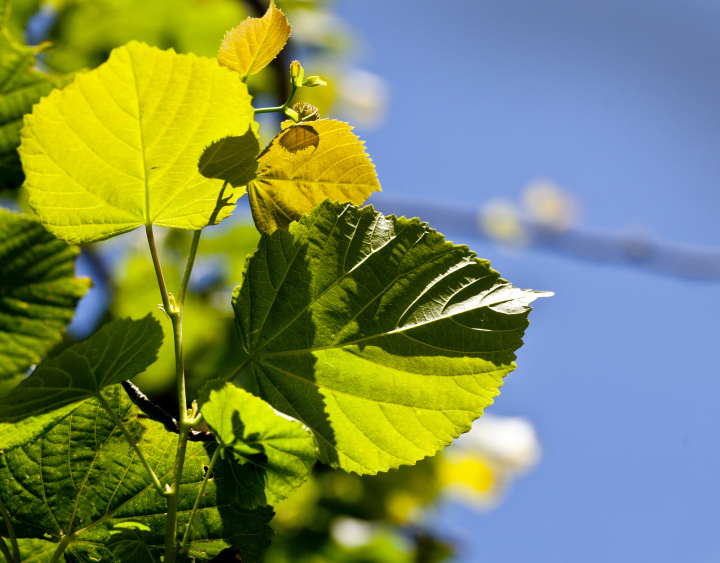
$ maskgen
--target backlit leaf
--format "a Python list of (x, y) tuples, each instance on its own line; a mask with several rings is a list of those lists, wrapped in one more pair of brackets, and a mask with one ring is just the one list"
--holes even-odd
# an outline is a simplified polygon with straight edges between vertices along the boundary
[(74, 264), (79, 250), (58, 240), (44, 229), (36, 219), (0, 209), (0, 381), (23, 374), (61, 340), (63, 328), (72, 320), (76, 304), (90, 286), (89, 279), (75, 279)]
[(374, 473), (414, 462), (437, 451), (465, 431), (497, 394), (503, 377), (514, 368), (515, 350), (521, 346), (531, 302), (540, 294), (514, 288), (465, 246), (455, 246), (419, 220), (383, 216), (369, 208), (326, 202), (289, 228), (262, 237), (257, 253), (249, 259), (243, 282), (232, 294), (237, 328), (262, 397), (277, 409), (300, 420), (315, 431), (322, 462), (360, 473)]
[(299, 422), (279, 413), (264, 401), (230, 383), (214, 380), (206, 384), (200, 392), (199, 400), (204, 418), (217, 440), (236, 462), (230, 465), (241, 495), (248, 507), (252, 507), (273, 504), (286, 497), (306, 480), (317, 458), (317, 449), (312, 432)]
[[(152, 552), (161, 555), (164, 548), (166, 502), (153, 487), (144, 468), (113, 422), (94, 399), (83, 402), (68, 416), (35, 441), (22, 447), (4, 451), (0, 456), (0, 491), (18, 537), (48, 537), (57, 542), (65, 535), (84, 529), (65, 553), (66, 560), (71, 562), (114, 561), (105, 545), (115, 525), (129, 521), (144, 523), (151, 531), (145, 541)], [(217, 467), (206, 488), (192, 526), (190, 537), (190, 553), (198, 563), (207, 561), (231, 545), (240, 548), (244, 563), (259, 561), (273, 533), (268, 524), (272, 514), (270, 506), (249, 511), (238, 504), (234, 493), (235, 482), (222, 467)], [(167, 483), (171, 477), (177, 445), (177, 434), (167, 432), (161, 424), (141, 417), (141, 413), (130, 401), (120, 385), (114, 385), (103, 392), (104, 397), (127, 426), (144, 426), (140, 445), (161, 482)], [(178, 535), (180, 540), (215, 446), (212, 442), (190, 442), (188, 446), (179, 498)], [(0, 519), (0, 533), (6, 533)]]
[(132, 378), (142, 372), (155, 361), (159, 347), (162, 343), (162, 331), (158, 322), (149, 315), (141, 320), (122, 319), (107, 324), (86, 340), (70, 347), (54, 358), (39, 365), (30, 377), (24, 380), (0, 401), (0, 449), (14, 447), (34, 439), (46, 429), (72, 412), (72, 403), (90, 398), (107, 386)]
[(52, 77), (34, 69), (36, 54), (46, 46), (30, 47), (18, 43), (11, 35), (6, 26), (6, 12), (9, 2), (3, 1), (0, 10), (0, 188), (21, 186), (24, 178), (17, 152), (19, 146), (23, 115), (31, 111), (32, 106), (55, 87), (67, 84), (72, 77)]
[(261, 232), (271, 234), (276, 228), (285, 228), (304, 214), (309, 213), (326, 198), (361, 205), (374, 191), (380, 191), (380, 185), (376, 176), (374, 166), (364, 150), (364, 145), (352, 132), (352, 128), (347, 123), (324, 119), (289, 127), (278, 134), (258, 158), (257, 178), (248, 185), (250, 205), (256, 225)]
[(63, 90), (56, 90), (34, 107), (32, 114), (25, 117), (20, 154), (25, 172), (30, 204), (40, 217), (47, 229), (68, 242), (83, 243), (101, 240), (150, 224), (167, 227), (197, 230), (228, 217), (241, 190), (223, 190), (224, 180), (204, 177), (198, 169), (198, 161), (206, 146), (224, 137), (244, 135), (249, 129), (253, 113), (246, 87), (232, 74), (212, 60), (160, 50), (137, 42), (113, 50), (108, 61), (91, 72), (79, 76)]
[(235, 28), (226, 33), (218, 53), (218, 60), (221, 65), (229, 68), (241, 74), (243, 81), (249, 76), (258, 72), (266, 66), (278, 55), (285, 45), (289, 37), (291, 28), (282, 12), (275, 5), (272, 0), (263, 18), (248, 18)]

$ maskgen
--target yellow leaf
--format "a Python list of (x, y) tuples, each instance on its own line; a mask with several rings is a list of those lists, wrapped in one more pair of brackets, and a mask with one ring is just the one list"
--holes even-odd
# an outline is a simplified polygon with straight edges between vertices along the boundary
[(248, 193), (254, 220), (258, 229), (264, 233), (270, 234), (278, 228), (285, 228), (293, 221), (308, 213), (326, 198), (361, 205), (374, 191), (381, 191), (372, 162), (365, 152), (363, 143), (352, 133), (352, 129), (347, 123), (324, 119), (288, 127), (275, 137), (258, 158), (257, 178), (248, 185)]
[(258, 72), (270, 63), (284, 47), (290, 34), (291, 28), (282, 12), (271, 2), (269, 8), (262, 18), (248, 18), (235, 28), (226, 33), (218, 53), (218, 61), (221, 66), (225, 66), (241, 74), (243, 81), (249, 76)]

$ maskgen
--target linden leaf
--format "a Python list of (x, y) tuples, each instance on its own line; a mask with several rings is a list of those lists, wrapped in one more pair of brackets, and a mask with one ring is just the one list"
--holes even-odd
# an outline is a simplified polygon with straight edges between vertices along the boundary
[(243, 82), (249, 76), (258, 72), (266, 66), (278, 55), (285, 45), (290, 35), (291, 28), (284, 15), (271, 0), (270, 6), (262, 18), (255, 18), (249, 17), (235, 28), (227, 32), (221, 44), (218, 54), (218, 61), (220, 65), (227, 67), (241, 74)]
[(0, 187), (18, 187), (22, 184), (24, 177), (17, 152), (20, 141), (20, 132), (22, 125), (23, 115), (30, 112), (34, 104), (51, 92), (53, 88), (63, 86), (71, 80), (71, 76), (53, 77), (34, 70), (36, 55), (44, 46), (30, 47), (18, 43), (11, 35), (6, 26), (6, 12), (9, 2), (3, 1), (0, 6)]
[(200, 392), (199, 400), (204, 418), (218, 442), (235, 460), (230, 466), (240, 494), (248, 508), (275, 503), (285, 498), (305, 481), (317, 459), (317, 449), (312, 432), (298, 421), (279, 413), (264, 401), (237, 387), (231, 383), (215, 380), (206, 384)]
[(11, 391), (0, 403), (0, 449), (11, 448), (32, 440), (73, 410), (74, 403), (93, 397), (105, 387), (131, 378), (142, 372), (156, 360), (158, 350), (162, 342), (162, 331), (160, 325), (151, 315), (141, 320), (121, 319), (108, 324), (84, 341), (73, 345), (54, 358), (41, 363), (32, 374)]
[(289, 224), (307, 213), (327, 198), (360, 205), (375, 191), (380, 191), (380, 185), (376, 176), (374, 166), (364, 150), (364, 145), (352, 132), (352, 128), (347, 123), (325, 119), (295, 125), (287, 128), (275, 137), (258, 158), (257, 178), (248, 185), (248, 195), (255, 224), (261, 232), (270, 234), (278, 228), (287, 228)]
[(74, 262), (79, 252), (77, 248), (69, 246), (48, 233), (36, 219), (0, 209), (0, 381), (22, 375), (55, 345), (61, 341), (63, 328), (72, 320), (77, 303), (91, 285), (89, 279), (76, 279), (74, 271)]
[[(35, 441), (0, 453), (0, 480), (4, 485), (0, 491), (18, 538), (44, 537), (56, 542), (71, 534), (76, 534), (64, 554), (67, 562), (115, 561), (106, 544), (119, 523), (130, 521), (142, 523), (148, 530), (142, 539), (145, 546), (159, 561), (165, 546), (166, 499), (160, 496), (150, 482), (147, 472), (119, 429), (95, 399), (76, 404), (72, 414), (56, 424)], [(272, 516), (271, 506), (248, 511), (238, 503), (235, 492), (235, 481), (222, 464), (215, 468), (213, 478), (208, 481), (200, 506), (193, 520), (189, 538), (189, 554), (198, 563), (207, 562), (230, 546), (239, 547), (244, 563), (259, 562), (274, 532), (268, 524)], [(161, 482), (166, 484), (172, 478), (178, 434), (166, 431), (162, 424), (142, 417), (141, 411), (132, 403), (119, 384), (103, 390), (103, 397), (127, 427), (142, 424), (145, 428), (139, 444)], [(178, 541), (182, 538), (190, 514), (215, 447), (212, 442), (188, 442), (178, 502)], [(0, 518), (0, 534), (7, 537), (4, 524)]]
[(370, 207), (362, 208), (327, 201), (286, 230), (262, 236), (257, 252), (247, 262), (243, 283), (232, 292), (237, 329), (260, 396), (277, 409), (307, 424), (317, 435), (321, 462), (367, 475), (409, 464), (436, 452), (468, 429), (497, 395), (504, 376), (514, 368), (515, 350), (521, 346), (531, 302), (542, 294), (513, 287), (465, 246), (455, 246), (419, 220), (383, 216)]
[(113, 50), (108, 61), (92, 71), (78, 76), (72, 84), (62, 90), (56, 90), (34, 107), (32, 114), (25, 117), (20, 154), (25, 172), (30, 204), (48, 230), (68, 242), (83, 243), (101, 240), (147, 225), (197, 230), (228, 217), (241, 190), (224, 193), (224, 180), (202, 176), (197, 165), (204, 148), (220, 138), (245, 134), (250, 128), (253, 112), (246, 86), (212, 60), (153, 48), (139, 42)]

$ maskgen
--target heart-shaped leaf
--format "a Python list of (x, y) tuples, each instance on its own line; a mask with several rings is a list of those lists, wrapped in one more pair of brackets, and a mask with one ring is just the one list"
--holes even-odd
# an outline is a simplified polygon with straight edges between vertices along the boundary
[(372, 162), (364, 150), (364, 144), (352, 132), (352, 128), (347, 123), (325, 119), (288, 127), (275, 137), (258, 158), (257, 178), (248, 185), (248, 195), (255, 224), (261, 232), (271, 234), (276, 228), (287, 228), (290, 222), (297, 220), (304, 214), (309, 213), (326, 198), (361, 205), (374, 191), (381, 191)]
[(223, 191), (225, 182), (221, 179), (204, 177), (198, 169), (198, 161), (206, 146), (224, 137), (243, 135), (249, 130), (254, 111), (246, 88), (233, 73), (219, 67), (216, 61), (157, 49), (132, 41), (126, 46), (113, 50), (108, 61), (93, 71), (80, 75), (66, 89), (54, 91), (34, 107), (32, 114), (25, 116), (20, 154), (25, 172), (30, 204), (48, 230), (68, 242), (85, 243), (105, 239), (147, 225), (197, 230), (220, 221), (230, 214), (242, 190)]
[(317, 435), (321, 461), (359, 473), (374, 473), (409, 464), (434, 453), (468, 430), (496, 395), (505, 375), (514, 368), (515, 350), (521, 346), (531, 302), (542, 294), (513, 287), (465, 246), (455, 246), (419, 220), (383, 216), (372, 209), (327, 201), (289, 228), (262, 237), (257, 253), (248, 260), (242, 285), (235, 288), (233, 299), (237, 328), (262, 398), (281, 411), (307, 424)]

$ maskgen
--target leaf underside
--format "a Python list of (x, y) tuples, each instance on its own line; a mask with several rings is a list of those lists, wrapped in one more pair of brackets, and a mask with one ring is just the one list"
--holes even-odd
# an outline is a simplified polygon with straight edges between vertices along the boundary
[(253, 111), (247, 89), (231, 71), (220, 68), (214, 60), (160, 50), (135, 41), (113, 51), (108, 61), (93, 71), (80, 75), (66, 89), (54, 91), (40, 102), (25, 119), (19, 151), (25, 171), (30, 203), (48, 230), (67, 242), (86, 243), (104, 239), (150, 224), (173, 228), (197, 230), (220, 221), (229, 215), (241, 190), (224, 193), (224, 180), (204, 177), (198, 169), (198, 161), (206, 146), (224, 137), (244, 135), (250, 127)]
[(498, 393), (503, 377), (514, 368), (515, 350), (521, 346), (531, 302), (540, 294), (514, 288), (465, 246), (455, 246), (418, 219), (385, 217), (370, 207), (362, 208), (327, 201), (285, 231), (279, 230), (261, 239), (257, 252), (248, 260), (242, 285), (235, 288), (233, 299), (237, 328), (262, 397), (277, 409), (305, 423), (316, 433), (322, 462), (363, 474), (387, 470), (432, 455), (466, 430)]
[(64, 327), (72, 320), (77, 303), (87, 290), (90, 284), (88, 279), (75, 279), (74, 264), (79, 250), (58, 240), (46, 231), (38, 220), (0, 209), (0, 381), (23, 374), (61, 340)]
[(248, 18), (235, 28), (227, 32), (221, 44), (218, 54), (218, 61), (221, 66), (227, 67), (241, 74), (243, 79), (262, 70), (267, 65), (278, 55), (285, 45), (290, 35), (291, 28), (282, 12), (271, 1), (270, 6), (262, 18)]
[(107, 386), (119, 383), (140, 374), (157, 359), (157, 354), (162, 342), (162, 330), (159, 324), (150, 314), (142, 320), (121, 319), (105, 325), (85, 341), (73, 345), (54, 358), (39, 365), (29, 378), (24, 380), (0, 401), (0, 449), (11, 448), (35, 439), (45, 430), (74, 410), (73, 403), (90, 398)]
[(299, 422), (279, 413), (264, 401), (228, 382), (214, 380), (206, 384), (200, 392), (199, 400), (204, 418), (216, 439), (224, 448), (229, 457), (234, 460), (231, 464), (231, 471), (237, 482), (239, 492), (248, 508), (275, 503), (285, 498), (306, 480), (317, 459), (317, 450), (313, 433)]
[[(164, 549), (166, 501), (155, 492), (144, 468), (117, 428), (94, 399), (82, 403), (68, 416), (34, 442), (5, 452), (0, 457), (0, 492), (10, 514), (15, 531), (20, 538), (49, 537), (58, 542), (63, 535), (85, 528), (65, 553), (66, 561), (114, 560), (104, 544), (116, 524), (129, 521), (141, 522), (151, 529), (146, 545), (160, 554)], [(241, 549), (244, 563), (259, 561), (273, 533), (268, 524), (273, 512), (270, 506), (249, 511), (236, 502), (235, 483), (222, 466), (217, 468), (208, 484), (190, 533), (190, 554), (199, 562), (206, 562), (231, 545)], [(161, 424), (144, 418), (119, 385), (106, 388), (103, 394), (108, 402), (135, 434), (142, 435), (140, 446), (162, 483), (170, 481), (177, 445), (177, 434), (167, 432)], [(182, 534), (215, 445), (207, 442), (189, 442), (179, 497), (178, 531)]]
[(261, 232), (270, 234), (278, 228), (287, 228), (291, 222), (310, 212), (325, 199), (348, 201), (356, 205), (362, 205), (372, 193), (380, 190), (374, 167), (364, 148), (364, 144), (352, 132), (352, 127), (340, 121), (323, 119), (309, 123), (297, 124), (285, 129), (275, 137), (258, 158), (257, 178), (248, 185), (248, 195), (255, 224)]

